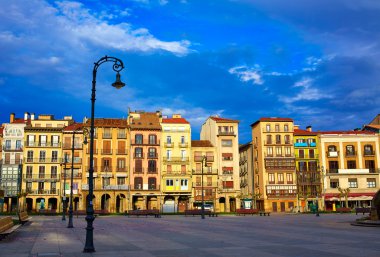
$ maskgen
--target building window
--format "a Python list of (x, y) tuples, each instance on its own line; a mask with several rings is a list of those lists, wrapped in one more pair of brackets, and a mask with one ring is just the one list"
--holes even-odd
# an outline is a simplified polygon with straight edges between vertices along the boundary
[(148, 172), (153, 172), (151, 173), (156, 172), (157, 172), (156, 167), (156, 161), (154, 160), (149, 160), (148, 163)]
[(287, 178), (287, 184), (293, 184), (293, 174), (292, 173), (288, 173), (286, 174)]
[(270, 132), (271, 131), (271, 127), (270, 124), (266, 124), (266, 132)]
[(149, 148), (148, 153), (148, 157), (151, 158), (156, 158), (157, 156), (156, 152), (156, 148)]
[(331, 179), (330, 182), (330, 188), (338, 188), (339, 186), (339, 180), (337, 179)]
[(276, 140), (276, 144), (281, 144), (281, 135), (277, 135), (275, 136)]
[(143, 144), (143, 135), (141, 134), (136, 134), (135, 137), (135, 143), (138, 144)]
[(33, 168), (33, 166), (27, 166), (26, 169), (26, 178), (32, 178)]
[(134, 178), (134, 182), (135, 186), (134, 184), (134, 189), (142, 189), (142, 184), (143, 180), (142, 177), (136, 177)]
[(152, 177), (148, 178), (148, 186), (150, 190), (155, 190), (156, 188), (156, 178)]
[(278, 180), (278, 184), (284, 184), (284, 174), (282, 173), (278, 173), (277, 176)]
[(51, 166), (51, 178), (57, 178), (57, 166)]
[(275, 127), (275, 132), (279, 132), (280, 131), (280, 127), (279, 124), (276, 124)]
[(329, 161), (329, 169), (327, 173), (338, 173), (339, 165), (338, 161)]
[(39, 178), (43, 178), (41, 179), (45, 178), (45, 166), (39, 166)]
[(52, 151), (52, 162), (58, 162), (58, 151)]
[(157, 144), (156, 135), (149, 135), (149, 144)]
[(289, 131), (289, 128), (287, 124), (285, 124), (284, 127), (284, 131), (287, 132)]
[(117, 177), (117, 185), (125, 185), (125, 177)]
[(41, 162), (45, 162), (46, 158), (46, 151), (40, 151), (39, 160)]
[(355, 156), (355, 149), (353, 145), (347, 145), (346, 148), (346, 156)]
[(347, 162), (347, 168), (350, 169), (356, 169), (356, 161), (354, 160), (350, 160), (348, 161)]
[(266, 138), (267, 142), (265, 143), (269, 144), (272, 144), (272, 135), (267, 135)]
[(27, 154), (27, 162), (32, 162), (33, 160), (33, 151), (28, 151)]
[(282, 156), (282, 148), (280, 147), (276, 147), (276, 156)]
[(232, 147), (232, 140), (222, 140), (222, 147)]
[(181, 144), (185, 144), (185, 136), (181, 136)]
[(303, 158), (301, 159), (305, 158), (304, 150), (303, 149), (299, 149), (298, 151), (299, 155), (299, 158)]
[(376, 188), (376, 179), (374, 178), (367, 178), (367, 187), (370, 188)]
[(274, 173), (268, 173), (268, 176), (269, 184), (275, 184), (275, 177)]
[(139, 147), (135, 148), (135, 157), (138, 158), (142, 158), (143, 156), (143, 149)]
[(167, 179), (166, 182), (166, 186), (173, 186), (173, 179)]
[(186, 179), (181, 179), (181, 183), (180, 181), (182, 187), (187, 187), (188, 185), (188, 180)]
[(171, 136), (167, 136), (166, 138), (166, 142), (167, 144), (171, 144)]
[(348, 179), (348, 184), (349, 188), (357, 188), (358, 187), (357, 180), (358, 179)]
[(169, 160), (171, 159), (172, 151), (171, 150), (167, 150), (166, 156), (168, 161)]
[(365, 145), (364, 148), (364, 155), (374, 155), (374, 153), (372, 145)]
[(290, 135), (285, 135), (284, 139), (285, 143), (286, 144), (290, 144)]

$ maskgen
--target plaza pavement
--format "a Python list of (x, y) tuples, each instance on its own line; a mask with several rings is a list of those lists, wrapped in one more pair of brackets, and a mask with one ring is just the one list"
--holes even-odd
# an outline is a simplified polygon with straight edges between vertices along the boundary
[(275, 214), (269, 217), (253, 216), (230, 216), (208, 217), (203, 221), (200, 217), (166, 216), (160, 218), (146, 217), (105, 216), (96, 218), (94, 225), (94, 239), (95, 253), (82, 253), (85, 241), (86, 223), (83, 216), (74, 217), (74, 229), (67, 228), (67, 221), (61, 221), (61, 216), (33, 216), (31, 221), (0, 242), (0, 256), (14, 257), (25, 256), (108, 256), (113, 257), (124, 256), (137, 257), (144, 256), (177, 257), (194, 256), (198, 257), (229, 256), (255, 256), (262, 257), (285, 256), (297, 257), (301, 256), (310, 257), (316, 256), (335, 257), (348, 256), (359, 257), (380, 257), (380, 227), (361, 227), (351, 226), (350, 222), (361, 216), (352, 214), (323, 214), (319, 217), (309, 214), (296, 214), (292, 215), (280, 214)]

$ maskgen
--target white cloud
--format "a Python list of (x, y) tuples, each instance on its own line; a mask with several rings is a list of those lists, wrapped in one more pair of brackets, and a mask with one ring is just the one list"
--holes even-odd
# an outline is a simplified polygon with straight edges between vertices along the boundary
[(334, 97), (330, 94), (325, 94), (321, 92), (318, 88), (313, 88), (312, 85), (314, 81), (313, 79), (306, 77), (297, 82), (292, 86), (295, 88), (301, 88), (301, 91), (296, 94), (296, 95), (291, 97), (287, 96), (280, 95), (279, 100), (284, 103), (289, 104), (299, 101), (305, 100), (310, 101), (314, 101), (322, 99), (329, 99)]
[(229, 69), (229, 73), (232, 74), (237, 75), (240, 80), (244, 82), (247, 82), (252, 81), (253, 84), (260, 85), (264, 83), (261, 72), (258, 66), (253, 67), (255, 68), (250, 68), (246, 66), (238, 66)]
[(168, 4), (169, 1), (167, 0), (159, 0), (159, 4), (161, 5), (165, 5)]

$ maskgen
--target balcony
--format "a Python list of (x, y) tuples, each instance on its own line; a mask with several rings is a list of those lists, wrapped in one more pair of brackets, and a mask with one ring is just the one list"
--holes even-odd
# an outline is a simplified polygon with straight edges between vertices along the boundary
[(356, 151), (346, 151), (345, 154), (346, 157), (356, 157), (357, 153), (356, 155)]
[(41, 181), (48, 182), (56, 182), (60, 181), (60, 178), (58, 174), (25, 174), (24, 176), (23, 174), (23, 179), (28, 182), (37, 182)]
[(120, 155), (123, 154), (127, 154), (127, 149), (116, 149), (116, 154)]
[[(73, 176), (74, 179), (81, 179), (82, 177), (82, 173), (74, 173)], [(68, 171), (66, 173), (66, 179), (71, 179), (71, 173), (72, 172)], [(65, 174), (63, 174), (65, 173), (61, 174), (61, 179), (65, 179)]]
[[(206, 175), (218, 175), (218, 169), (208, 169), (206, 166), (203, 171), (203, 174)], [(193, 170), (192, 174), (195, 175), (201, 175), (202, 173), (202, 171), (200, 170)]]
[(329, 151), (327, 152), (326, 153), (327, 157), (333, 157), (331, 158), (338, 157), (339, 153), (339, 151)]
[[(86, 150), (86, 154), (90, 154), (90, 150), (88, 147)], [(96, 154), (98, 154), (98, 149), (94, 149), (93, 153)]]
[(338, 172), (338, 168), (332, 168), (330, 169), (326, 169), (326, 174), (337, 174)]
[(218, 136), (235, 136), (235, 135), (234, 131), (218, 131)]
[(136, 140), (138, 141), (134, 140), (131, 140), (131, 145), (146, 145), (159, 146), (160, 144), (160, 140), (154, 140), (156, 141), (152, 140), (142, 140), (144, 141)]
[(62, 158), (25, 158), (24, 161), (26, 163), (58, 163), (58, 164), (62, 163)]
[(111, 155), (113, 151), (111, 150), (113, 149), (103, 149), (105, 148), (101, 149), (101, 154), (106, 155)]
[(309, 155), (311, 154), (302, 154), (304, 155), (300, 154), (296, 154), (295, 157), (298, 159), (318, 159), (319, 157), (319, 155), (317, 154)]
[(61, 147), (61, 143), (59, 142), (37, 142), (39, 141), (30, 142), (26, 141), (25, 143), (24, 141), (24, 145), (28, 147)]
[(144, 168), (138, 168), (134, 167), (133, 172), (135, 174), (144, 174)]
[(233, 170), (223, 170), (222, 173), (222, 175), (233, 175)]
[(268, 198), (295, 198), (297, 194), (297, 186), (295, 185), (270, 185), (266, 186), (266, 193)]
[(112, 170), (112, 166), (108, 165), (106, 166), (101, 166), (99, 171), (102, 172), (108, 172), (112, 173), (113, 169)]
[(33, 190), (27, 189), (26, 192), (30, 195), (57, 195), (59, 191), (60, 190), (55, 189), (47, 190), (41, 189)]
[(375, 151), (372, 151), (364, 150), (363, 155), (366, 156), (375, 156)]
[(178, 163), (189, 162), (189, 157), (164, 157), (163, 160), (165, 162), (169, 162), (176, 163), (176, 162)]
[[(204, 195), (204, 201), (214, 201), (215, 199), (215, 195)], [(202, 197), (201, 195), (198, 195), (194, 196), (194, 201), (202, 201)]]
[(266, 166), (264, 167), (268, 170), (289, 170), (294, 171), (296, 167), (295, 165), (290, 165), (286, 166), (282, 165), (274, 165), (272, 166)]
[(143, 159), (144, 157), (144, 153), (135, 153), (133, 156), (134, 159)]
[(127, 172), (128, 171), (127, 167), (116, 167), (116, 172)]
[[(218, 183), (216, 181), (212, 182), (208, 182), (204, 181), (203, 183), (203, 187), (205, 188), (210, 187), (218, 187)], [(198, 189), (202, 187), (202, 183), (200, 182), (193, 182), (193, 186), (194, 188), (198, 188)]]
[(11, 147), (3, 145), (5, 146), (2, 147), (3, 151), (17, 152), (21, 152), (23, 151), (23, 147)]
[(306, 142), (296, 142), (295, 144), (294, 142), (294, 147), (308, 147), (308, 143)]
[[(70, 142), (69, 144), (63, 144), (63, 149), (66, 150), (71, 150), (73, 146)], [(83, 147), (83, 145), (81, 144), (74, 144), (74, 149), (82, 149)]]
[(7, 160), (3, 159), (2, 162), (2, 164), (7, 165), (16, 165), (16, 164), (18, 165), (23, 163), (23, 161), (21, 159), (17, 160)]
[(103, 186), (103, 189), (106, 190), (128, 190), (129, 188), (129, 186), (124, 184), (125, 185), (111, 185)]
[(186, 148), (190, 145), (188, 143), (182, 142), (184, 143), (180, 142), (179, 141), (178, 146), (181, 148)]
[(148, 167), (147, 172), (147, 174), (158, 174), (158, 169), (156, 168), (152, 168)]
[[(202, 162), (204, 156), (198, 156), (194, 156), (194, 161), (197, 162)], [(214, 162), (214, 156), (210, 156), (212, 155), (208, 156), (205, 156), (206, 158), (206, 162)]]
[(295, 158), (295, 157), (294, 153), (285, 153), (287, 154), (279, 153), (269, 153), (265, 152), (264, 155), (265, 158)]
[(153, 184), (149, 185), (145, 184), (144, 185), (140, 184), (135, 184), (133, 185), (132, 183), (131, 188), (131, 189), (136, 190), (153, 190), (155, 191), (160, 190), (160, 186), (158, 185)]
[(164, 145), (166, 148), (173, 148), (174, 147), (174, 143), (170, 142), (165, 142)]
[(148, 159), (157, 159), (158, 157), (158, 153), (148, 153), (147, 156)]
[[(93, 169), (94, 172), (97, 172), (98, 170), (98, 166), (94, 166)], [(86, 166), (86, 170), (85, 168), (86, 172), (89, 172), (90, 166)]]
[(171, 170), (173, 171), (162, 171), (162, 174), (168, 176), (180, 176), (184, 177), (187, 176), (191, 176), (191, 172), (189, 171), (175, 171)]

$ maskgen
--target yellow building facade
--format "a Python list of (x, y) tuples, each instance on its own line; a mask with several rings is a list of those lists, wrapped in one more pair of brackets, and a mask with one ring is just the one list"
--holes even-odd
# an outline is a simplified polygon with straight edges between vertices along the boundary
[(274, 212), (281, 212), (292, 211), (297, 204), (297, 197), (296, 170), (293, 140), (293, 120), (289, 118), (261, 118), (251, 125), (254, 151), (254, 169), (255, 183), (258, 183), (258, 187), (257, 208), (262, 210)]
[(25, 200), (27, 211), (38, 211), (42, 209), (57, 211), (62, 211), (63, 186), (61, 181), (62, 167), (62, 129), (72, 123), (72, 117), (68, 116), (61, 120), (55, 119), (53, 115), (39, 115), (36, 120), (33, 114), (30, 118), (30, 124), (24, 128), (24, 163), (22, 173), (22, 191), (28, 193)]
[[(93, 183), (94, 187), (94, 211), (98, 211), (114, 213), (122, 213), (128, 209), (129, 185), (129, 171), (128, 167), (129, 161), (129, 137), (127, 119), (98, 118), (94, 120), (95, 131), (94, 144), (94, 179)], [(90, 162), (90, 148), (89, 143), (83, 146), (82, 159), (83, 169), (81, 190), (80, 207), (85, 209), (87, 204), (86, 199), (88, 192), (88, 182)], [(87, 120), (83, 126), (90, 132), (90, 120)]]
[(162, 194), (162, 208), (164, 212), (171, 212), (175, 211), (182, 212), (189, 207), (189, 203), (191, 195), (191, 172), (191, 164), (190, 160), (191, 152), (191, 130), (190, 123), (179, 114), (175, 114), (170, 118), (163, 118), (161, 124), (162, 128), (161, 157), (162, 155), (161, 167), (162, 183), (161, 188)]

